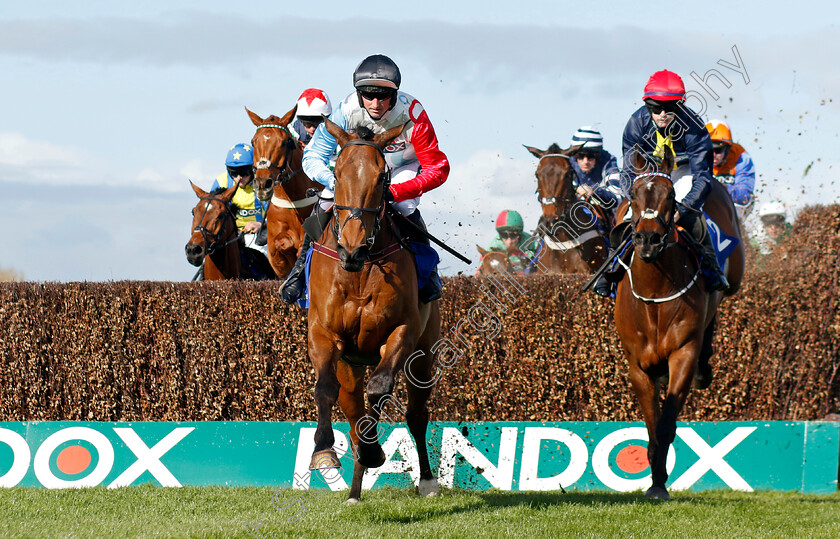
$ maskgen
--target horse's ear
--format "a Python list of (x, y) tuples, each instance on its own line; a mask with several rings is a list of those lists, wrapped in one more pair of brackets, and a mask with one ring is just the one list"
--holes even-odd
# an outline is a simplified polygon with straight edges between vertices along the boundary
[(259, 126), (263, 124), (264, 120), (259, 116), (245, 107), (245, 109), (254, 125)]
[(220, 199), (227, 203), (232, 199), (238, 187), (238, 182), (234, 181), (231, 186), (218, 196)]
[(663, 158), (658, 171), (665, 173), (669, 175), (673, 172), (674, 168), (675, 161), (675, 157), (670, 147), (666, 145), (663, 149)]
[(581, 145), (570, 146), (570, 147), (560, 152), (562, 155), (569, 156), (569, 157), (574, 155), (583, 147), (582, 143)]
[(208, 196), (209, 196), (209, 194), (201, 189), (201, 188), (197, 186), (190, 180), (189, 181), (191, 186), (193, 190), (199, 198), (204, 198)]
[(282, 117), (280, 121), (281, 125), (289, 125), (292, 121), (296, 113), (297, 107), (297, 103), (293, 108)]
[(401, 134), (406, 124), (403, 125), (392, 128), (380, 134), (374, 136), (373, 142), (381, 148), (385, 147), (396, 138)]
[(648, 170), (648, 164), (644, 157), (638, 150), (634, 150), (633, 157), (633, 162), (634, 170), (638, 173), (645, 172), (643, 171)]
[(324, 124), (326, 129), (336, 140), (339, 145), (343, 147), (352, 138), (350, 134), (345, 131), (339, 126), (325, 117)]
[(476, 247), (478, 251), (481, 255), (483, 257), (487, 255), (489, 253), (479, 245), (476, 245)]
[(548, 152), (541, 150), (540, 150), (534, 147), (526, 146), (528, 145), (523, 145), (529, 152), (538, 158), (540, 158)]

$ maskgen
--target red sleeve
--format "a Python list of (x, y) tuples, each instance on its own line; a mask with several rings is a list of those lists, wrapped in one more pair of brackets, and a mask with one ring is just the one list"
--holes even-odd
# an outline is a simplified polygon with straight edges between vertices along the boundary
[[(446, 182), (450, 168), (446, 155), (440, 150), (434, 129), (425, 111), (416, 99), (409, 108), (409, 115), (414, 124), (409, 142), (413, 145), (415, 153), (421, 167), (421, 173), (411, 180), (390, 186), (395, 202), (416, 198)], [(417, 110), (419, 114), (414, 115)]]

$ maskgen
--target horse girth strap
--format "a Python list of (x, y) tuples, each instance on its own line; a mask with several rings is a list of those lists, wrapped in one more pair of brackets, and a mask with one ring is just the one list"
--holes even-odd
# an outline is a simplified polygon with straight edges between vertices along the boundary
[[(368, 264), (376, 262), (387, 257), (403, 248), (399, 242), (395, 242), (384, 249), (370, 255), (369, 259), (364, 262)], [(340, 260), (338, 252), (318, 242), (313, 242), (313, 251), (335, 260)]]

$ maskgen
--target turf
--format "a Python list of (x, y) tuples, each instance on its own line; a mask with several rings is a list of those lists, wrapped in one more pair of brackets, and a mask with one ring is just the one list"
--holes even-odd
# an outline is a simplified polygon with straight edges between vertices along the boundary
[(0, 489), (0, 537), (281, 537), (487, 537), (520, 536), (537, 537), (775, 537), (840, 537), (840, 493), (824, 496), (774, 492), (746, 493), (735, 492), (673, 493), (672, 502), (649, 501), (638, 493), (515, 493), (495, 491), (479, 492), (444, 490), (438, 498), (422, 499), (409, 490), (381, 489), (363, 493), (363, 503), (351, 506), (343, 503), (347, 493), (325, 493), (318, 496), (308, 492), (265, 488), (188, 487), (172, 489), (144, 486), (108, 490), (101, 488), (56, 491), (25, 488)]

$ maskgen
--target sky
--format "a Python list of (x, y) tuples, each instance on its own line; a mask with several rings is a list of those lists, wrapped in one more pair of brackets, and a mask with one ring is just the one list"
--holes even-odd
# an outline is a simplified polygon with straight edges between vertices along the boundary
[(783, 2), (671, 3), (654, 11), (631, 2), (577, 2), (533, 1), (495, 6), (485, 2), (426, 1), (423, 6), (393, 3), (376, 10), (371, 4), (327, 1), (290, 6), (288, 2), (149, 1), (127, 3), (95, 0), (82, 2), (38, 1), (0, 7), (0, 191), (6, 206), (0, 214), (0, 268), (14, 270), (31, 281), (190, 280), (196, 272), (184, 256), (195, 198), (187, 180), (207, 189), (224, 169), (224, 156), (233, 143), (250, 141), (255, 131), (244, 107), (264, 116), (289, 112), (303, 88), (320, 86), (336, 103), (352, 92), (352, 72), (360, 60), (373, 53), (388, 54), (401, 68), (404, 90), (423, 103), (452, 166), (448, 182), (423, 196), (420, 208), (431, 232), (474, 260), (471, 266), (442, 253), (442, 274), (473, 273), (477, 263), (476, 244), (487, 245), (494, 235), (493, 223), (500, 210), (517, 209), (531, 230), (541, 212), (535, 196), (537, 161), (522, 145), (546, 149), (553, 141), (566, 148), (576, 128), (592, 124), (603, 133), (606, 149), (617, 156), (626, 119), (641, 105), (642, 88), (652, 72), (666, 68), (681, 74), (692, 97), (688, 102), (705, 120), (724, 119), (757, 164), (757, 203), (781, 200), (793, 216), (805, 205), (840, 201), (840, 68), (835, 57), (840, 47), (840, 10), (831, 2), (813, 2), (802, 8)]

